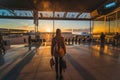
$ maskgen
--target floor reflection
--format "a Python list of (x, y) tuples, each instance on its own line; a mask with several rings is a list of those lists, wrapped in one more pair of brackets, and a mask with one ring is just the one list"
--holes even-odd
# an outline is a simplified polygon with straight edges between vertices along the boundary
[[(119, 54), (120, 50), (119, 48), (116, 48), (105, 45), (106, 46), (100, 46), (96, 45), (98, 46), (92, 46), (93, 51), (97, 51), (94, 53), (99, 55), (96, 56), (104, 55), (108, 56), (107, 55), (117, 59), (120, 59), (120, 52)], [(98, 50), (98, 54), (97, 52)]]
[(100, 55), (102, 55), (104, 54), (104, 46), (100, 46), (100, 53), (99, 51)]
[(5, 61), (4, 60), (4, 55), (2, 54), (0, 54), (0, 66), (2, 66), (3, 65)]

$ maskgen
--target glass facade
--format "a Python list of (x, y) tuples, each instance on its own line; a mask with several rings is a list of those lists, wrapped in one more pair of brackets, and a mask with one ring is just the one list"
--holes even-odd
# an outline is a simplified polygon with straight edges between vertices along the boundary
[(103, 32), (108, 35), (111, 35), (116, 33), (116, 32), (120, 33), (120, 8), (119, 10), (111, 13), (107, 15), (96, 18), (93, 22), (94, 22), (93, 25), (93, 33), (92, 31), (93, 35), (98, 35), (102, 32)]
[(107, 15), (106, 24), (108, 28), (108, 31), (106, 31), (110, 34), (118, 32), (117, 31), (117, 16), (116, 18), (117, 14), (115, 13), (112, 14), (108, 16)]
[(120, 32), (120, 12), (119, 10), (117, 15), (118, 17), (117, 23), (118, 23), (117, 25), (118, 29), (117, 27), (119, 34)]
[(93, 37), (94, 39), (99, 41), (99, 39), (101, 32), (105, 33), (106, 37), (106, 43), (110, 43), (113, 42), (114, 38), (113, 38), (115, 35), (117, 31), (120, 35), (120, 8), (116, 9), (115, 11), (110, 13), (106, 15), (101, 16), (95, 19), (94, 19), (93, 24), (93, 28), (92, 32), (93, 30), (92, 34), (93, 32)]
[(98, 34), (102, 32), (103, 32), (107, 31), (105, 29), (104, 17), (102, 17), (94, 21), (93, 32), (93, 34)]

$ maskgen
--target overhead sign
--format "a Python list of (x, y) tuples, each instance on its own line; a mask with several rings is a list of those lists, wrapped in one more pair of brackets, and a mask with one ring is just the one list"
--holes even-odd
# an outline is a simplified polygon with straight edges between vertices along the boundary
[(106, 3), (105, 8), (112, 8), (116, 6), (116, 2), (112, 2), (107, 4)]

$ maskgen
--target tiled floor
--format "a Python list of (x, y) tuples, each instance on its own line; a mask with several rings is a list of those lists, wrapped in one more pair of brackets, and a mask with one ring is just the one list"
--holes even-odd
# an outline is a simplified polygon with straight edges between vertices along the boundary
[[(75, 46), (67, 46), (67, 54), (65, 58), (66, 58), (67, 64), (67, 68), (65, 72), (63, 72), (64, 80), (120, 80), (120, 75), (119, 77), (120, 72), (120, 56), (118, 56), (119, 58), (115, 58), (110, 55), (108, 55), (109, 53), (106, 54), (105, 52), (115, 52), (110, 48), (109, 49), (111, 50), (105, 49), (107, 50), (103, 50), (103, 54), (99, 54), (101, 53), (100, 48), (99, 46), (95, 46), (89, 47), (86, 45), (77, 45)], [(20, 74), (17, 78), (17, 80), (56, 80), (55, 77), (55, 70), (53, 70), (50, 68), (49, 61), (51, 57), (50, 54), (50, 46), (45, 46), (40, 48), (36, 54), (30, 62), (26, 65), (24, 67), (20, 73)], [(118, 53), (111, 53), (114, 54), (118, 54), (120, 55), (119, 51)]]
[(15, 67), (15, 65), (16, 65), (29, 53), (35, 48), (33, 47), (31, 51), (28, 51), (28, 48), (23, 46), (25, 45), (23, 44), (21, 45), (12, 45), (10, 49), (6, 51), (6, 54), (4, 55), (0, 54), (0, 80), (1, 80), (2, 77), (6, 75), (9, 71)]
[[(96, 45), (92, 46), (84, 45), (75, 45), (73, 46), (67, 46), (67, 53), (65, 57), (67, 64), (67, 68), (65, 72), (63, 72), (63, 74), (64, 80), (120, 80), (120, 52), (120, 48), (116, 48), (105, 46), (104, 48), (100, 48), (100, 46)], [(56, 80), (55, 75), (55, 70), (53, 69), (51, 69), (49, 61), (51, 57), (50, 50), (50, 46), (41, 46), (33, 56), (32, 58), (26, 57), (25, 60), (29, 60), (26, 65), (25, 63), (22, 68), (17, 74), (15, 78), (12, 78), (12, 80)], [(8, 80), (11, 78), (9, 75), (10, 78), (8, 79), (6, 77), (6, 80)], [(14, 73), (10, 73), (13, 74), (14, 76)], [(115, 54), (115, 58), (114, 56)], [(24, 64), (24, 61), (23, 62)]]

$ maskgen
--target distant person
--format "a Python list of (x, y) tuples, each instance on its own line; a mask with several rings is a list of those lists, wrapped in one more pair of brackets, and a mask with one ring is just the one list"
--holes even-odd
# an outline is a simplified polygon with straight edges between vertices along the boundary
[(82, 39), (83, 44), (84, 42), (85, 44), (86, 39), (84, 36)]
[(78, 43), (80, 46), (81, 40), (81, 38), (78, 39)]
[(74, 43), (74, 36), (72, 39), (72, 46)]
[(47, 45), (46, 44), (46, 39), (43, 39), (43, 46)]
[(30, 51), (31, 49), (31, 35), (29, 35), (28, 38), (28, 45)]
[(42, 43), (42, 39), (40, 39), (40, 46)]
[(87, 36), (87, 41), (90, 46), (92, 40), (90, 36)]
[(100, 39), (101, 47), (104, 47), (105, 39), (105, 34), (102, 32), (100, 36)]
[(26, 38), (24, 38), (24, 43), (26, 43)]
[(75, 42), (76, 45), (78, 41), (76, 37)]
[[(66, 48), (64, 38), (63, 36), (62, 38), (61, 31), (60, 29), (56, 29), (56, 35), (52, 40), (51, 51), (51, 55), (54, 56), (55, 60), (55, 67), (56, 75), (56, 79), (58, 80), (59, 76), (60, 78), (60, 80), (64, 79), (63, 78), (62, 73), (63, 67), (62, 63), (63, 59), (63, 57), (66, 53)], [(62, 49), (62, 52), (59, 51)], [(59, 74), (58, 72), (59, 70)]]
[(36, 42), (39, 42), (40, 40), (40, 36), (38, 34), (36, 37)]
[(68, 44), (70, 45), (70, 37), (68, 40)]
[(5, 55), (6, 50), (5, 50), (3, 38), (1, 32), (0, 35), (0, 48), (1, 52), (0, 50), (1, 54), (4, 53)]
[(67, 38), (65, 38), (65, 44), (67, 44)]
[(113, 36), (115, 43), (114, 42), (115, 46), (118, 46), (119, 42), (119, 40), (120, 36), (118, 32), (117, 31), (114, 37)]
[(41, 43), (40, 39), (40, 35), (36, 35), (35, 39), (36, 41), (35, 40), (36, 44), (36, 48), (39, 48)]

